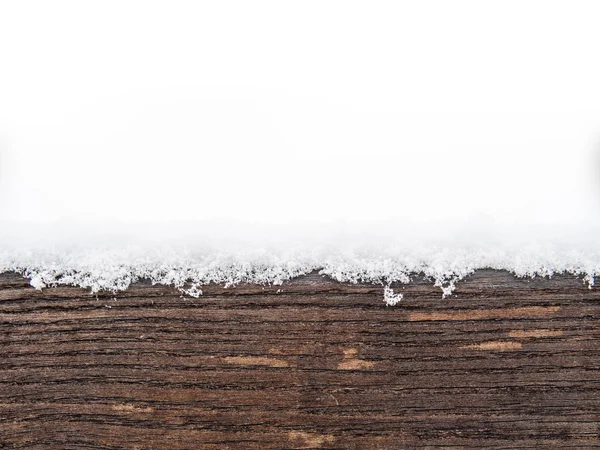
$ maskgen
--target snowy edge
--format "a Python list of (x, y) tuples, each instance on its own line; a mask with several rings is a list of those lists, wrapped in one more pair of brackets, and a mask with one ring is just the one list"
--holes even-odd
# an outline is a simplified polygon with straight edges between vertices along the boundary
[(415, 275), (423, 275), (441, 290), (441, 297), (451, 296), (459, 281), (480, 269), (505, 270), (519, 277), (550, 277), (556, 274), (570, 274), (580, 277), (591, 289), (600, 271), (600, 243), (597, 224), (560, 226), (509, 226), (481, 220), (467, 223), (447, 223), (417, 224), (390, 222), (361, 225), (304, 223), (294, 226), (256, 226), (234, 223), (173, 223), (164, 225), (150, 224), (85, 224), (64, 222), (46, 226), (18, 223), (0, 223), (0, 272), (16, 272), (27, 278), (35, 289), (64, 285), (86, 288), (95, 293), (102, 291), (122, 291), (139, 280), (149, 280), (154, 284), (173, 286), (186, 295), (197, 297), (202, 294), (202, 286), (211, 284), (233, 286), (243, 283), (263, 285), (280, 285), (286, 281), (316, 271), (338, 282), (355, 284), (360, 283), (384, 286), (384, 299), (389, 306), (399, 303), (403, 297), (391, 289), (391, 283), (408, 284)]
[(520, 278), (551, 277), (558, 274), (569, 274), (577, 276), (591, 289), (600, 270), (596, 267), (573, 265), (564, 267), (548, 264), (527, 268), (506, 264), (465, 265), (452, 267), (419, 263), (409, 265), (384, 259), (365, 261), (361, 264), (346, 260), (330, 261), (322, 265), (290, 260), (279, 264), (254, 264), (247, 262), (215, 262), (211, 264), (179, 266), (157, 262), (141, 264), (110, 264), (92, 267), (81, 265), (66, 265), (59, 262), (23, 265), (17, 264), (0, 266), (0, 272), (15, 272), (30, 280), (31, 286), (39, 290), (47, 287), (74, 286), (89, 289), (92, 294), (102, 291), (114, 292), (123, 291), (140, 280), (149, 280), (154, 285), (173, 286), (183, 294), (198, 298), (202, 295), (202, 287), (211, 284), (231, 287), (244, 283), (262, 285), (280, 285), (287, 281), (316, 271), (320, 274), (342, 283), (380, 285), (384, 287), (383, 299), (388, 306), (397, 305), (403, 298), (402, 294), (394, 293), (391, 283), (407, 284), (416, 276), (423, 276), (441, 289), (441, 298), (451, 296), (459, 282), (476, 271), (484, 269), (505, 270)]

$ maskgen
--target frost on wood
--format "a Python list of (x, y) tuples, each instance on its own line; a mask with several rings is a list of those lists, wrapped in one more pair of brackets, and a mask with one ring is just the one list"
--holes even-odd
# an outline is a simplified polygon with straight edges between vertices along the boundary
[(180, 227), (166, 226), (160, 229), (144, 227), (115, 228), (107, 232), (104, 228), (61, 227), (3, 226), (0, 241), (0, 272), (16, 271), (29, 278), (32, 286), (40, 290), (47, 286), (70, 285), (88, 288), (93, 292), (123, 290), (136, 281), (147, 279), (154, 283), (174, 286), (184, 293), (196, 297), (202, 295), (202, 286), (210, 284), (234, 286), (240, 283), (279, 285), (287, 280), (315, 271), (340, 282), (384, 285), (384, 299), (387, 305), (397, 304), (403, 297), (391, 289), (391, 283), (408, 283), (415, 274), (423, 275), (439, 288), (443, 297), (451, 296), (457, 283), (478, 269), (488, 268), (509, 271), (520, 277), (551, 276), (558, 273), (578, 274), (591, 288), (600, 269), (600, 246), (593, 237), (597, 235), (596, 229), (562, 229), (558, 232), (542, 228), (513, 230), (502, 227), (466, 231), (459, 227), (455, 230), (421, 227), (416, 228), (389, 226), (376, 230), (304, 229), (298, 231), (230, 229), (221, 226), (201, 229), (188, 224)]

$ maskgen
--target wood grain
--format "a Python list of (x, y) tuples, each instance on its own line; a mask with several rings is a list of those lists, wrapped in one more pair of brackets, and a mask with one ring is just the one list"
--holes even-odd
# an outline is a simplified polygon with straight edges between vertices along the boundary
[(420, 278), (397, 290), (405, 295), (398, 307), (385, 307), (382, 286), (340, 284), (313, 273), (279, 286), (205, 287), (201, 299), (183, 297), (173, 288), (140, 282), (122, 293), (93, 295), (83, 289), (67, 287), (34, 290), (18, 274), (0, 274), (0, 448), (113, 449), (269, 449), (334, 448), (338, 449), (467, 448), (600, 448), (600, 289), (590, 289), (574, 276), (558, 276), (551, 279), (520, 280), (507, 273), (484, 270), (459, 283), (454, 296), (443, 300), (439, 288)]

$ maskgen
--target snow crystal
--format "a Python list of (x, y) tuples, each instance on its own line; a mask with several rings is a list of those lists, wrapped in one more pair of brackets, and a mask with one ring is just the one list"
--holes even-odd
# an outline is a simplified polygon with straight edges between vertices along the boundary
[(399, 293), (398, 294), (394, 293), (394, 290), (388, 286), (384, 286), (384, 300), (387, 306), (394, 306), (398, 304), (403, 298), (403, 294)]

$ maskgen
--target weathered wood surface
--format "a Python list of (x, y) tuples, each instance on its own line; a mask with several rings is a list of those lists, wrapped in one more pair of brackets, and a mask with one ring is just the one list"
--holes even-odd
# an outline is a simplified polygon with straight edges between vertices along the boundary
[(240, 286), (235, 288), (207, 287), (200, 299), (184, 298), (172, 288), (139, 283), (123, 293), (93, 295), (83, 289), (62, 287), (35, 291), (17, 274), (0, 274), (0, 448), (108, 449), (290, 448), (387, 449), (450, 447), (497, 448), (600, 448), (600, 289), (589, 289), (575, 277), (561, 276), (551, 279), (519, 280), (504, 272), (481, 271), (459, 284), (454, 297), (442, 301), (440, 289), (419, 279), (402, 290), (406, 297), (397, 308), (384, 306), (381, 286), (355, 286), (336, 283), (315, 274), (276, 287)]

